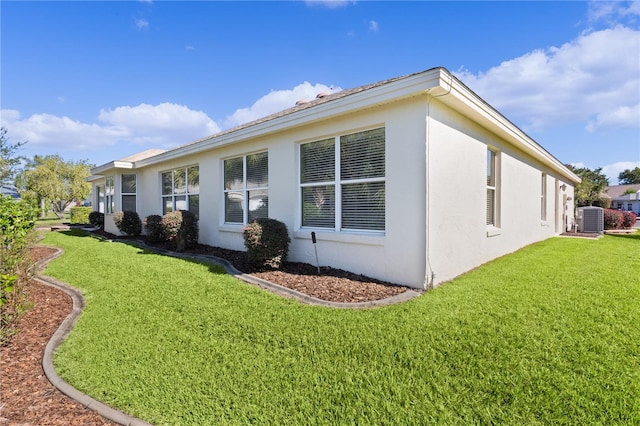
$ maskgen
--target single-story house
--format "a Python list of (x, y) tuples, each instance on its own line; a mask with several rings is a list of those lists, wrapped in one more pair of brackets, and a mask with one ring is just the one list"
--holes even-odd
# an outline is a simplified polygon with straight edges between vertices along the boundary
[(10, 197), (15, 200), (20, 200), (20, 194), (18, 190), (15, 186), (11, 185), (6, 185), (2, 184), (1, 186), (0, 184), (0, 194), (6, 196)]
[(105, 214), (105, 230), (116, 234), (112, 213), (122, 210), (136, 210), (141, 218), (178, 209), (188, 209), (199, 215), (200, 243), (244, 251), (243, 227), (254, 218), (268, 216), (286, 223), (291, 237), (289, 260), (316, 264), (311, 232), (316, 234), (319, 263), (416, 288), (426, 288), (451, 279), (479, 265), (527, 245), (564, 232), (574, 221), (574, 185), (580, 181), (574, 173), (444, 68), (436, 68), (338, 92), (319, 94), (316, 99), (297, 102), (294, 107), (258, 120), (167, 151), (149, 151), (98, 166), (91, 171), (96, 204)]
[(611, 199), (611, 208), (619, 210), (632, 211), (640, 215), (640, 184), (629, 184), (625, 185), (607, 186), (604, 191), (605, 192), (604, 197)]

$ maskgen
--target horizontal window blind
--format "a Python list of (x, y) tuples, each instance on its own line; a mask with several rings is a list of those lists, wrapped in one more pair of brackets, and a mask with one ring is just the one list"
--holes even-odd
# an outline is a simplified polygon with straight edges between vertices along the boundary
[(342, 185), (342, 229), (367, 230), (385, 230), (385, 182), (371, 182), (369, 183), (359, 183)]
[(345, 180), (364, 179), (385, 176), (385, 139), (384, 128), (376, 129), (344, 136), (340, 137), (341, 155), (341, 181)]
[(308, 143), (301, 146), (301, 183), (326, 182), (335, 180), (335, 142), (334, 138)]
[(320, 186), (302, 187), (302, 225), (305, 226), (327, 228), (335, 228), (335, 186), (331, 185), (324, 185)]

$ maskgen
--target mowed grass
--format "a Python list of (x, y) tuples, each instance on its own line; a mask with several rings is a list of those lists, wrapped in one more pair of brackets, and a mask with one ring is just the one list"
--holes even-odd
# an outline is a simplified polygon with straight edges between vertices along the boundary
[(44, 242), (65, 248), (65, 255), (51, 263), (45, 273), (81, 288), (88, 304), (73, 332), (54, 357), (57, 371), (69, 383), (99, 400), (156, 424), (391, 424), (639, 424), (640, 418), (640, 235), (603, 237), (597, 241), (553, 238), (494, 261), (405, 304), (370, 310), (343, 310), (306, 306), (239, 282), (215, 267), (154, 254), (120, 243), (111, 243), (72, 233), (48, 233)]

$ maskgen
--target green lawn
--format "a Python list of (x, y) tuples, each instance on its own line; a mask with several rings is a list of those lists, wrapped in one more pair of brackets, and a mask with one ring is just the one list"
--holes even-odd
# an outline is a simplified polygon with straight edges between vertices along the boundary
[(45, 273), (82, 289), (88, 305), (72, 333), (54, 357), (58, 373), (72, 385), (98, 399), (155, 424), (421, 424), (640, 424), (640, 236), (606, 236), (598, 240), (552, 238), (490, 263), (405, 304), (370, 310), (340, 310), (302, 305), (239, 282), (215, 267), (158, 255), (120, 243), (105, 242), (77, 233), (48, 233), (44, 242), (64, 247), (66, 254), (49, 265)]

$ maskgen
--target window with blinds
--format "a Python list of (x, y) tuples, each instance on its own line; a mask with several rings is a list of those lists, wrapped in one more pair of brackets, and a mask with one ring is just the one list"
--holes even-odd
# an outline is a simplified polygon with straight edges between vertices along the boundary
[(122, 211), (127, 211), (136, 212), (137, 183), (136, 174), (123, 174), (121, 177), (121, 203)]
[(544, 173), (542, 173), (541, 178), (541, 220), (546, 222), (547, 218), (547, 175)]
[(497, 219), (497, 182), (496, 173), (497, 153), (489, 148), (487, 151), (487, 174), (486, 189), (487, 193), (486, 206), (486, 224), (490, 226), (498, 226)]
[(114, 201), (115, 189), (115, 176), (107, 176), (105, 179), (105, 214), (113, 214), (115, 207)]
[(257, 218), (268, 217), (268, 152), (263, 152), (224, 160), (224, 191), (225, 223), (238, 224), (247, 224)]
[(199, 217), (199, 166), (193, 165), (194, 166), (183, 167), (161, 173), (163, 214), (174, 211), (181, 210), (187, 210)]
[(300, 178), (302, 210), (302, 226), (309, 227), (329, 228), (340, 230), (385, 231), (385, 128), (379, 128), (303, 144), (300, 148)]

